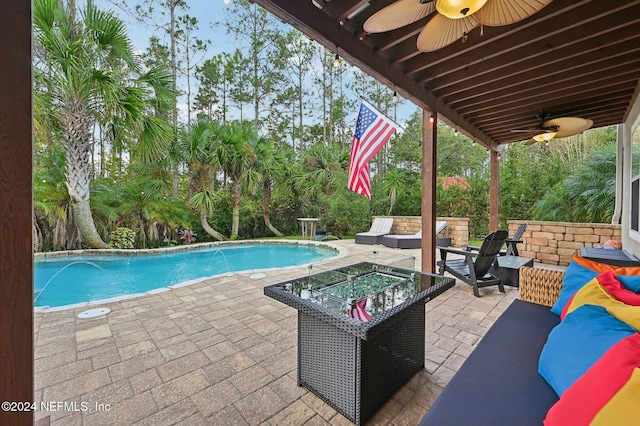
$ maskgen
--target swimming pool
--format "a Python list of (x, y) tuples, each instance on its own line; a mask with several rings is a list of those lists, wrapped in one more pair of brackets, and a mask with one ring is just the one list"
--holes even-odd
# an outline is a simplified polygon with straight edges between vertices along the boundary
[(120, 255), (113, 254), (57, 257), (34, 260), (34, 306), (39, 307), (57, 307), (129, 295), (138, 294), (192, 280), (232, 272), (303, 265), (328, 259), (337, 255), (335, 250), (314, 245), (288, 244), (233, 244), (156, 254)]

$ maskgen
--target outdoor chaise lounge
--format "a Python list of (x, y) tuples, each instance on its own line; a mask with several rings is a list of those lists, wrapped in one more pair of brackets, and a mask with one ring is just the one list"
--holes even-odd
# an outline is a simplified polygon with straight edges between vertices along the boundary
[(375, 218), (371, 227), (369, 231), (355, 234), (355, 242), (359, 244), (380, 244), (383, 236), (387, 235), (391, 230), (393, 223), (393, 218)]
[[(383, 236), (381, 241), (383, 245), (390, 248), (411, 249), (420, 248), (422, 240), (422, 230), (421, 230), (415, 234), (409, 234), (387, 235)], [(447, 221), (437, 221), (435, 227), (435, 233), (437, 237), (447, 226)], [(441, 246), (450, 246), (450, 239), (437, 238), (436, 245)]]

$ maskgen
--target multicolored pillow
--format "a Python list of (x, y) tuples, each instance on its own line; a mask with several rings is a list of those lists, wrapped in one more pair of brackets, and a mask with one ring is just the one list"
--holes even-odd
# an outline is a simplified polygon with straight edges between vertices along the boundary
[(558, 325), (551, 331), (540, 356), (538, 371), (555, 391), (560, 396), (599, 359), (614, 345), (623, 339), (636, 333), (634, 328), (611, 315), (602, 306), (584, 305), (574, 310)]
[(582, 306), (588, 304), (603, 307), (611, 315), (640, 331), (640, 295), (626, 289), (618, 280), (611, 270), (599, 275), (580, 289), (573, 295), (565, 306), (561, 315), (562, 320), (570, 313)]
[(572, 261), (568, 266), (565, 273), (559, 298), (551, 309), (551, 311), (560, 316), (566, 304), (575, 293), (599, 274), (608, 271), (612, 271), (623, 285), (628, 289), (636, 293), (640, 293), (640, 267), (618, 267), (611, 265), (597, 262), (577, 256), (574, 256)]
[(640, 333), (636, 333), (621, 340), (610, 348), (587, 372), (575, 381), (562, 395), (558, 402), (551, 407), (544, 421), (544, 426), (562, 426), (566, 425), (579, 426), (601, 426), (637, 424), (640, 414)]
[(636, 293), (640, 293), (640, 267), (621, 267), (598, 262), (578, 256), (574, 256), (573, 260), (579, 265), (583, 267), (598, 273), (602, 273), (608, 271), (613, 271), (614, 273), (626, 288)]

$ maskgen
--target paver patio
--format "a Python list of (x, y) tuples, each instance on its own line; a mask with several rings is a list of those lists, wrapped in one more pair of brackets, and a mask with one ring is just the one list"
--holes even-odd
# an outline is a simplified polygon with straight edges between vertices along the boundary
[[(261, 425), (348, 425), (349, 421), (314, 395), (296, 385), (297, 345), (297, 310), (262, 295), (265, 286), (308, 273), (307, 267), (264, 271), (265, 278), (251, 278), (255, 272), (240, 273), (208, 279), (191, 285), (137, 298), (105, 304), (112, 312), (96, 319), (78, 319), (76, 315), (87, 308), (35, 314), (35, 397), (38, 408), (36, 420), (49, 416), (52, 425), (165, 425), (172, 424)], [(473, 296), (471, 287), (458, 283), (454, 288), (426, 304), (427, 324), (425, 368), (417, 374), (386, 403), (368, 424), (377, 425), (416, 425), (488, 328), (517, 295), (517, 289), (507, 287), (506, 294), (499, 293), (496, 288), (482, 289), (480, 299)], [(403, 250), (353, 244), (353, 239), (331, 242), (348, 251), (348, 257), (332, 262), (353, 263), (364, 258), (414, 255), (420, 266), (420, 250)], [(40, 402), (49, 403), (50, 411), (41, 411)]]

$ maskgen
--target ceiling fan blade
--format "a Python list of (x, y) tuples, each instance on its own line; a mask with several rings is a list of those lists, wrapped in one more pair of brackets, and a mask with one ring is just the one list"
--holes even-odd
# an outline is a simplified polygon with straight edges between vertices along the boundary
[(364, 30), (370, 33), (378, 33), (393, 30), (408, 25), (425, 17), (435, 11), (435, 7), (434, 2), (423, 4), (418, 0), (399, 0), (380, 10), (367, 19), (363, 26)]
[(436, 14), (425, 26), (417, 38), (417, 46), (420, 51), (425, 52), (432, 52), (442, 48), (460, 39), (478, 25), (478, 21), (473, 15), (460, 19), (450, 19), (440, 14)]
[(487, 26), (502, 26), (512, 24), (520, 21), (536, 13), (549, 4), (553, 0), (487, 0), (486, 4), (474, 14), (480, 23)]
[(546, 121), (542, 124), (546, 127), (557, 126), (558, 130), (555, 138), (561, 138), (575, 135), (584, 131), (592, 127), (594, 123), (592, 120), (579, 117), (560, 117)]

